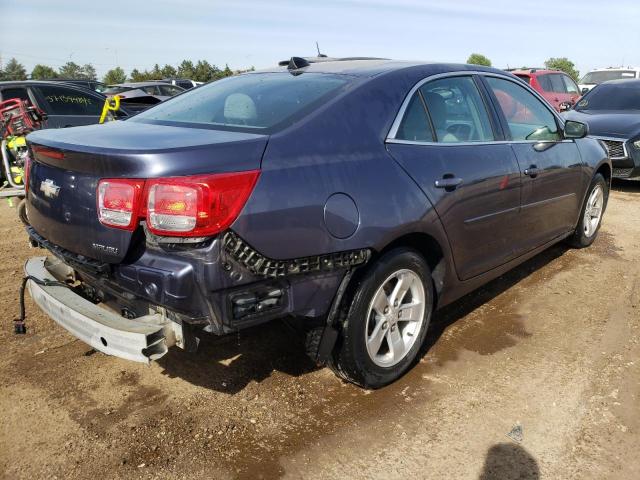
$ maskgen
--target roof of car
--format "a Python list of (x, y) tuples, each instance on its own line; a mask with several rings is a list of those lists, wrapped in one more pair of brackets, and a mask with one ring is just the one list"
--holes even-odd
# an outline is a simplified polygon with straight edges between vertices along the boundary
[(524, 69), (519, 69), (507, 70), (511, 73), (515, 75), (536, 75), (540, 74), (561, 73), (565, 73), (559, 70), (548, 69), (536, 68), (528, 68)]
[(128, 82), (116, 84), (109, 85), (109, 87), (119, 86), (120, 87), (129, 87), (138, 88), (148, 86), (153, 86), (157, 85), (166, 86), (166, 82), (160, 81), (146, 81), (144, 82)]
[(440, 71), (471, 70), (494, 72), (502, 72), (495, 68), (472, 65), (460, 64), (453, 64), (441, 62), (409, 61), (382, 59), (353, 59), (349, 58), (345, 59), (326, 59), (322, 58), (318, 61), (312, 61), (307, 65), (297, 69), (291, 69), (287, 66), (280, 66), (259, 70), (255, 72), (247, 72), (247, 74), (257, 73), (284, 72), (288, 71), (293, 72), (325, 73), (340, 74), (364, 77), (371, 77), (388, 72), (412, 68), (413, 67), (422, 67), (427, 70)]
[(37, 85), (44, 86), (46, 85), (51, 86), (69, 88), (75, 89), (83, 91), (89, 91), (96, 94), (103, 95), (97, 91), (79, 84), (71, 82), (60, 81), (42, 80), (8, 80), (6, 81), (0, 81), (0, 87), (5, 86), (39, 86)]
[(606, 68), (601, 68), (593, 69), (587, 72), (588, 73), (596, 72), (613, 71), (640, 71), (640, 67), (608, 67)]
[(619, 79), (611, 80), (604, 82), (600, 85), (602, 85), (621, 84), (625, 86), (640, 86), (640, 79), (626, 79), (622, 78), (624, 79)]
[(61, 80), (7, 80), (5, 81), (0, 81), (0, 85), (16, 84), (25, 85), (38, 85), (55, 84), (66, 83), (75, 87), (82, 88), (72, 82)]

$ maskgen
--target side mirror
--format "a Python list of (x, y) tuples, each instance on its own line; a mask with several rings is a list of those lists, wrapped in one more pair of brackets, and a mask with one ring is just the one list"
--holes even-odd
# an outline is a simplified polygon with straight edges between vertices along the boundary
[(578, 139), (586, 137), (589, 133), (587, 124), (571, 120), (567, 120), (565, 123), (564, 134), (565, 139)]
[(572, 106), (571, 102), (563, 102), (559, 104), (559, 110), (560, 112), (564, 112), (569, 110), (573, 107)]
[(584, 86), (581, 90), (581, 94), (583, 95), (589, 92), (589, 88), (585, 87)]

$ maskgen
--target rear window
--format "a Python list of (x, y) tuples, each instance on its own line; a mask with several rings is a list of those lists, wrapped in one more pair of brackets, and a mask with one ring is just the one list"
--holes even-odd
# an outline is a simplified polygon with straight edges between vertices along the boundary
[(625, 79), (632, 79), (636, 78), (636, 72), (632, 70), (607, 70), (605, 71), (598, 71), (587, 73), (580, 82), (582, 84), (599, 84), (608, 81), (612, 80)]
[(287, 73), (262, 73), (260, 74), (246, 74), (217, 81), (196, 89), (192, 89), (181, 95), (168, 100), (136, 116), (132, 121), (141, 121), (171, 125), (261, 131), (269, 130), (300, 117), (317, 107), (334, 95), (349, 82), (350, 76), (313, 73), (305, 73), (298, 75)]
[(531, 80), (531, 78), (529, 75), (521, 74), (517, 74), (516, 76), (527, 84), (530, 84)]

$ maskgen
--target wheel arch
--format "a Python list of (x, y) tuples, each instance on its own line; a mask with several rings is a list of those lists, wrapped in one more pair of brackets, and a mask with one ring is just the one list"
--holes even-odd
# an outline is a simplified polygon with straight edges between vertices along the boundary
[(611, 184), (612, 176), (612, 171), (611, 167), (608, 163), (604, 162), (595, 170), (594, 175), (594, 176), (599, 173), (602, 174), (606, 181), (609, 186)]
[(435, 237), (427, 233), (421, 232), (414, 232), (400, 236), (389, 243), (383, 248), (375, 254), (373, 260), (386, 252), (399, 247), (406, 247), (411, 248), (419, 252), (425, 260), (431, 272), (435, 296), (434, 301), (434, 308), (436, 308), (437, 301), (443, 289), (445, 282), (445, 278), (447, 271), (445, 254), (443, 248)]

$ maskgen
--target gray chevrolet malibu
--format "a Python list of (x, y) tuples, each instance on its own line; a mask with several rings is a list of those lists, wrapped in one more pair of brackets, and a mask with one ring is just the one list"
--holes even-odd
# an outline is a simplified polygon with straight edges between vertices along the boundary
[(435, 311), (560, 241), (581, 248), (595, 240), (607, 202), (612, 169), (605, 147), (578, 121), (563, 121), (538, 94), (511, 74), (478, 66), (365, 59), (293, 59), (285, 66), (224, 79), (178, 95), (128, 120), (104, 125), (32, 133), (28, 139), (33, 156), (27, 171), (28, 232), (32, 242), (46, 251), (26, 263), (26, 285), (37, 304), (64, 328), (102, 352), (145, 363), (160, 357), (172, 346), (194, 351), (203, 336), (235, 334), (238, 330), (286, 316), (298, 318), (307, 328), (307, 351), (318, 363), (326, 363), (342, 378), (368, 388), (382, 387), (400, 377), (415, 361)]

